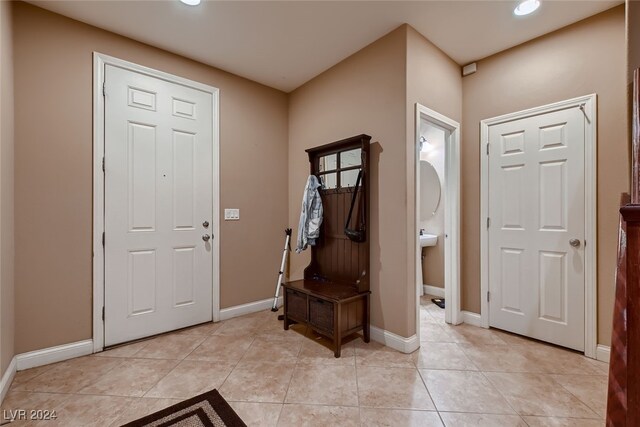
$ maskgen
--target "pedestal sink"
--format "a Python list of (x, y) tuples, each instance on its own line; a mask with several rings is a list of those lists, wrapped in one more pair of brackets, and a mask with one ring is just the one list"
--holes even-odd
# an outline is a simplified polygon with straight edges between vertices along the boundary
[(430, 234), (426, 233), (424, 233), (419, 236), (420, 240), (420, 246), (422, 247), (435, 246), (437, 242), (437, 235)]

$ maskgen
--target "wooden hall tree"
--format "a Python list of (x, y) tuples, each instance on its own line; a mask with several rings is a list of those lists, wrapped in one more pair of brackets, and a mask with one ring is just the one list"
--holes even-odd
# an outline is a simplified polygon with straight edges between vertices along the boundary
[(370, 275), (369, 262), (369, 187), (369, 145), (371, 137), (363, 134), (318, 147), (306, 150), (309, 157), (311, 174), (317, 176), (324, 186), (319, 190), (324, 210), (324, 216), (319, 239), (311, 249), (311, 263), (304, 269), (304, 279), (284, 283), (284, 330), (288, 329), (291, 323), (305, 323), (315, 331), (333, 340), (335, 358), (339, 357), (343, 338), (359, 331), (363, 332), (364, 342), (370, 342), (369, 308), (370, 293), (369, 288)]

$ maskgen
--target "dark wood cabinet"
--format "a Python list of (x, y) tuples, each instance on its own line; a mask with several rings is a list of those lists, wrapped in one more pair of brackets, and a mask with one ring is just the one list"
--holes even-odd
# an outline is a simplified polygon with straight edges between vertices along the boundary
[[(350, 138), (308, 150), (311, 173), (317, 176), (324, 185), (320, 191), (324, 212), (320, 236), (315, 245), (311, 247), (311, 262), (304, 272), (304, 279), (284, 283), (284, 329), (288, 329), (291, 322), (304, 323), (317, 332), (333, 340), (335, 357), (339, 357), (343, 338), (362, 330), (365, 343), (370, 341), (369, 310), (370, 301), (369, 280), (369, 233), (367, 227), (369, 223), (369, 144), (371, 138), (366, 134)], [(365, 235), (362, 241), (353, 241), (344, 234), (349, 211), (353, 212), (351, 226)], [(356, 191), (358, 173), (362, 177)]]
[(340, 357), (343, 338), (359, 331), (363, 331), (364, 342), (369, 342), (370, 338), (369, 315), (369, 298), (370, 292), (360, 292), (355, 289), (336, 289), (343, 286), (330, 283), (310, 280), (299, 280), (284, 284), (284, 329), (288, 330), (292, 322), (305, 323), (315, 331), (333, 340), (335, 357)]

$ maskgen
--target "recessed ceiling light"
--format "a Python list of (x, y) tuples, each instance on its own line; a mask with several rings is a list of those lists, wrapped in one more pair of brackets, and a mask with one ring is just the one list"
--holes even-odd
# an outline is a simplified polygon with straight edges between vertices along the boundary
[(540, 5), (540, 0), (522, 0), (514, 10), (514, 14), (520, 16), (527, 15), (537, 10)]
[(179, 0), (183, 3), (190, 6), (196, 6), (200, 4), (201, 2), (201, 0)]

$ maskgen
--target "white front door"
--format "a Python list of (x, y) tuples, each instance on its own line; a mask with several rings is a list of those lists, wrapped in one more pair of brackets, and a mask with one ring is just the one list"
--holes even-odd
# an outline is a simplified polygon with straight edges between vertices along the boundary
[(488, 233), (489, 251), (490, 326), (582, 351), (584, 347), (585, 309), (584, 237), (585, 231), (585, 116), (579, 108), (573, 107), (489, 126), (489, 215), (490, 221)]
[(212, 320), (212, 253), (211, 240), (205, 241), (207, 235), (211, 237), (212, 221), (212, 143), (213, 127), (212, 94), (157, 78), (106, 64), (105, 70), (105, 346), (132, 340)]

